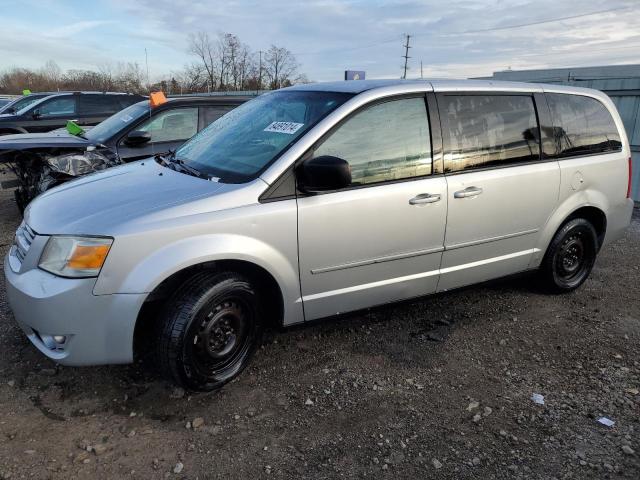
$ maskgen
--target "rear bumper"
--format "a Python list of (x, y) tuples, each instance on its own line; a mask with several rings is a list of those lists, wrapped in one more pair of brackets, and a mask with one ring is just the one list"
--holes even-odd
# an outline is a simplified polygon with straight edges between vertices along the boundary
[[(130, 363), (133, 359), (133, 334), (138, 313), (145, 299), (145, 294), (92, 295), (95, 278), (83, 279), (70, 279), (60, 278), (36, 268), (19, 274), (11, 270), (8, 256), (4, 263), (4, 270), (8, 301), (17, 322), (29, 339), (44, 355), (61, 364), (74, 366), (123, 363)], [(55, 342), (53, 336), (66, 336), (64, 343)]]
[(634, 207), (634, 201), (631, 199), (626, 199), (625, 203), (623, 204), (614, 211), (609, 213), (607, 220), (607, 227), (605, 239), (602, 245), (606, 245), (623, 237), (627, 229), (630, 225)]

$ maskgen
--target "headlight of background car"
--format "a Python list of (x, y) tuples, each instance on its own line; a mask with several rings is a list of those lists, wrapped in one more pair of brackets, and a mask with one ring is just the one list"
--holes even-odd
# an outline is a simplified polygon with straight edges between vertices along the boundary
[(113, 242), (112, 238), (77, 237), (65, 236), (51, 236), (47, 242), (39, 263), (39, 268), (59, 276), (80, 278), (81, 277), (93, 277), (98, 275)]
[(66, 174), (72, 176), (79, 176), (95, 172), (117, 164), (116, 160), (111, 160), (101, 153), (94, 150), (88, 150), (81, 153), (71, 153), (58, 156), (48, 157), (46, 161), (53, 171)]

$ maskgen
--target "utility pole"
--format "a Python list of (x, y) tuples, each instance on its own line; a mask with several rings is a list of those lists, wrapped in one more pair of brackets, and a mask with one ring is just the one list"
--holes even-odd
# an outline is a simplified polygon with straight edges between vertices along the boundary
[(148, 56), (147, 49), (146, 46), (144, 50), (145, 52), (146, 73), (147, 87), (148, 89), (150, 88), (149, 71)]
[(421, 59), (420, 65), (421, 77), (419, 78), (423, 79), (423, 63)]
[(262, 55), (263, 51), (261, 49), (259, 52), (259, 68), (258, 87), (257, 91), (258, 95), (261, 88), (262, 68)]
[(407, 64), (409, 58), (408, 54), (409, 48), (412, 48), (409, 46), (410, 38), (411, 36), (407, 34), (406, 37), (406, 44), (404, 45), (405, 49), (405, 55), (402, 57), (405, 59), (404, 68), (404, 72), (402, 78), (406, 80), (406, 75), (408, 67)]

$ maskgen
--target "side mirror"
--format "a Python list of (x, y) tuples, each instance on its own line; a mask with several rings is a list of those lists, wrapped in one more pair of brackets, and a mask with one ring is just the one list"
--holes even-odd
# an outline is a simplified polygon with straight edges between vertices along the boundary
[(40, 111), (39, 109), (35, 109), (32, 113), (32, 118), (34, 119), (38, 119), (42, 116)]
[(143, 145), (147, 143), (151, 140), (151, 132), (136, 130), (129, 133), (124, 139), (124, 143), (129, 146), (134, 147)]
[(350, 167), (347, 161), (338, 157), (330, 156), (318, 156), (320, 157), (311, 158), (304, 160), (297, 170), (297, 175), (301, 190), (308, 193), (316, 193), (341, 189), (350, 186), (352, 180)]

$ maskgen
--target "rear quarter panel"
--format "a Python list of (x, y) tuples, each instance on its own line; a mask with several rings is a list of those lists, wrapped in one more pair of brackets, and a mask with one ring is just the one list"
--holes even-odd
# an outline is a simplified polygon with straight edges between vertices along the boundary
[(555, 88), (545, 88), (545, 93), (577, 93), (594, 98), (602, 103), (610, 112), (618, 130), (622, 143), (622, 151), (616, 152), (558, 159), (561, 179), (558, 206), (549, 219), (539, 238), (537, 247), (541, 250), (534, 255), (530, 266), (534, 268), (540, 265), (548, 246), (555, 233), (571, 214), (582, 207), (593, 206), (603, 211), (607, 221), (607, 227), (604, 244), (610, 243), (620, 237), (630, 222), (634, 202), (626, 197), (628, 181), (628, 159), (630, 155), (630, 147), (622, 121), (611, 99), (603, 93), (594, 90), (573, 88), (566, 90), (561, 87)]

